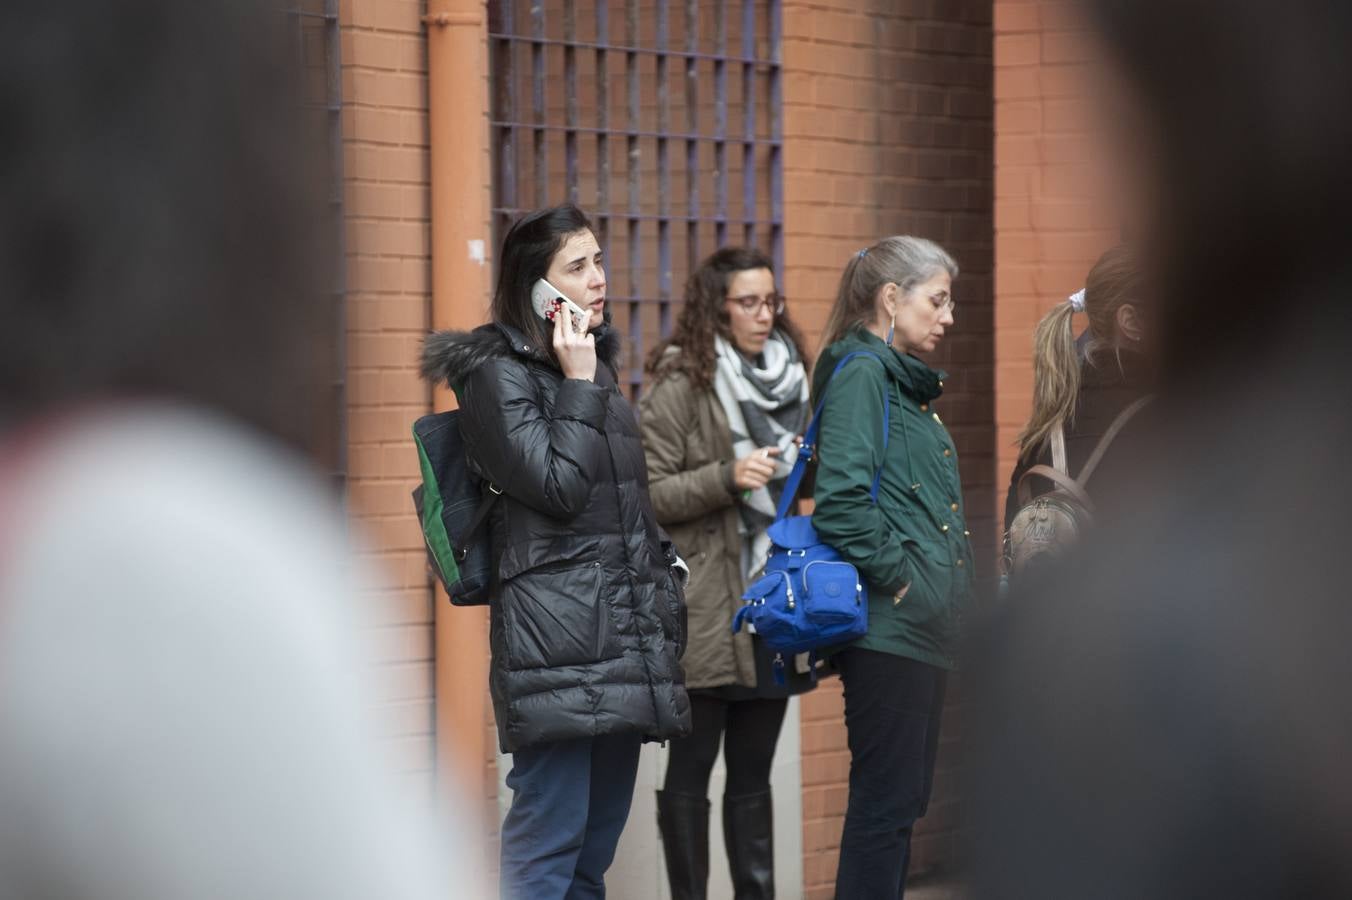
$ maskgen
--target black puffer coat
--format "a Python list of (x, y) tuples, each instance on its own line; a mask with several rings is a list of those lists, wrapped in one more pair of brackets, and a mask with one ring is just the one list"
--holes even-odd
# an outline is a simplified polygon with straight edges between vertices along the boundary
[(506, 753), (539, 743), (621, 732), (637, 732), (654, 741), (685, 735), (690, 731), (690, 711), (679, 660), (684, 638), (684, 607), (680, 587), (670, 567), (676, 556), (656, 522), (649, 498), (644, 454), (634, 412), (617, 388), (612, 365), (619, 343), (608, 326), (598, 333), (596, 383), (565, 378), (551, 358), (507, 326), (487, 325), (468, 333), (440, 332), (429, 336), (424, 348), (423, 373), (445, 381), (458, 393), (470, 466), (505, 492), (492, 511), (490, 528), (497, 578), (491, 603), (491, 688), (501, 746)]

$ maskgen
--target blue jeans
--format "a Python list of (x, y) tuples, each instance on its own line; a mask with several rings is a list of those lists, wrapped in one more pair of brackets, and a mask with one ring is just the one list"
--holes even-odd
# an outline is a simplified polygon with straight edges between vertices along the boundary
[(513, 754), (513, 765), (506, 781), (515, 794), (502, 827), (501, 856), (501, 887), (503, 900), (599, 900), (605, 896), (604, 876), (612, 861), (630, 809), (638, 766), (641, 736), (631, 733), (548, 743), (523, 749)]
[(853, 647), (840, 653), (836, 660), (843, 682), (848, 743), (851, 753), (848, 802), (835, 887), (837, 900), (896, 900), (904, 895), (912, 827), (925, 813), (929, 800), (938, 745), (946, 678), (942, 669), (902, 657)]

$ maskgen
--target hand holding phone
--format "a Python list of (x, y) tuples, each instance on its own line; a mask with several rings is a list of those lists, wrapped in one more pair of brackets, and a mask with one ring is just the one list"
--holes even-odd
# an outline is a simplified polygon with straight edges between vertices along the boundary
[(532, 303), (537, 313), (553, 324), (552, 345), (561, 369), (566, 378), (594, 381), (597, 363), (595, 337), (587, 332), (590, 315), (572, 303), (542, 278), (536, 284), (532, 294)]
[(541, 278), (536, 281), (532, 289), (532, 306), (536, 314), (553, 323), (556, 314), (559, 309), (566, 309), (571, 316), (574, 330), (580, 333), (585, 333), (591, 317), (591, 313), (575, 304), (545, 279)]

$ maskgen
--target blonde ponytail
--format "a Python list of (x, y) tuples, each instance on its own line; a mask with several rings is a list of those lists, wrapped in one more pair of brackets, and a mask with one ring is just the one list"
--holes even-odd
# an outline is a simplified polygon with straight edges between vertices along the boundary
[[(1041, 320), (1034, 334), (1034, 399), (1032, 415), (1020, 436), (1020, 460), (1026, 461), (1039, 451), (1057, 425), (1072, 427), (1081, 379), (1081, 361), (1073, 329), (1074, 302), (1063, 302), (1054, 308)], [(1081, 305), (1088, 320), (1088, 344), (1085, 355), (1092, 365), (1098, 350), (1115, 345), (1117, 311), (1123, 304), (1140, 303), (1139, 273), (1132, 248), (1120, 244), (1104, 252), (1087, 275)]]
[(1072, 424), (1081, 378), (1080, 366), (1073, 327), (1074, 308), (1070, 302), (1060, 303), (1039, 322), (1034, 335), (1034, 391), (1033, 412), (1019, 439), (1021, 460), (1027, 460), (1037, 453), (1058, 425), (1065, 429)]

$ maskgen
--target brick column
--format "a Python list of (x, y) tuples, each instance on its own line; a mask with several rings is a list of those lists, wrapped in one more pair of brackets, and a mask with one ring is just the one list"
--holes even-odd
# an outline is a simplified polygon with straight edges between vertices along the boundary
[(1089, 139), (1088, 73), (1084, 64), (1093, 48), (1081, 25), (1072, 18), (1065, 2), (1022, 2), (994, 0), (995, 56), (996, 398), (999, 504), (1003, 511), (1004, 491), (1017, 458), (1016, 437), (1030, 413), (1032, 394), (1032, 332), (1038, 320), (1052, 306), (1082, 286), (1084, 277), (1097, 256), (1117, 240), (1117, 222), (1105, 203), (1095, 200), (1098, 162)]
[[(994, 417), (993, 412), (991, 3), (987, 0), (953, 0), (940, 4), (910, 0), (789, 2), (784, 5), (786, 248), (786, 292), (798, 318), (815, 342), (833, 301), (840, 273), (850, 254), (885, 235), (908, 233), (936, 240), (953, 253), (963, 271), (955, 287), (957, 326), (931, 361), (952, 375), (940, 406), (958, 444), (969, 516), (986, 572), (994, 563)], [(832, 678), (802, 701), (802, 724), (805, 898), (831, 898), (847, 795), (848, 761), (839, 682)], [(955, 688), (941, 753), (934, 800), (913, 841), (913, 873), (953, 864), (958, 805), (954, 763), (957, 754)]]
[(426, 575), (422, 540), (408, 496), (419, 475), (409, 429), (414, 418), (428, 411), (430, 395), (415, 371), (418, 349), (429, 323), (429, 235), (424, 31), (419, 3), (394, 0), (346, 0), (341, 4), (345, 205), (347, 215), (349, 490), (352, 518), (391, 585), (368, 603), (378, 623), (379, 663), (387, 669), (387, 693), (381, 711), (386, 733), (394, 743), (410, 777), (430, 787), (433, 755), (433, 673), (431, 596)]

